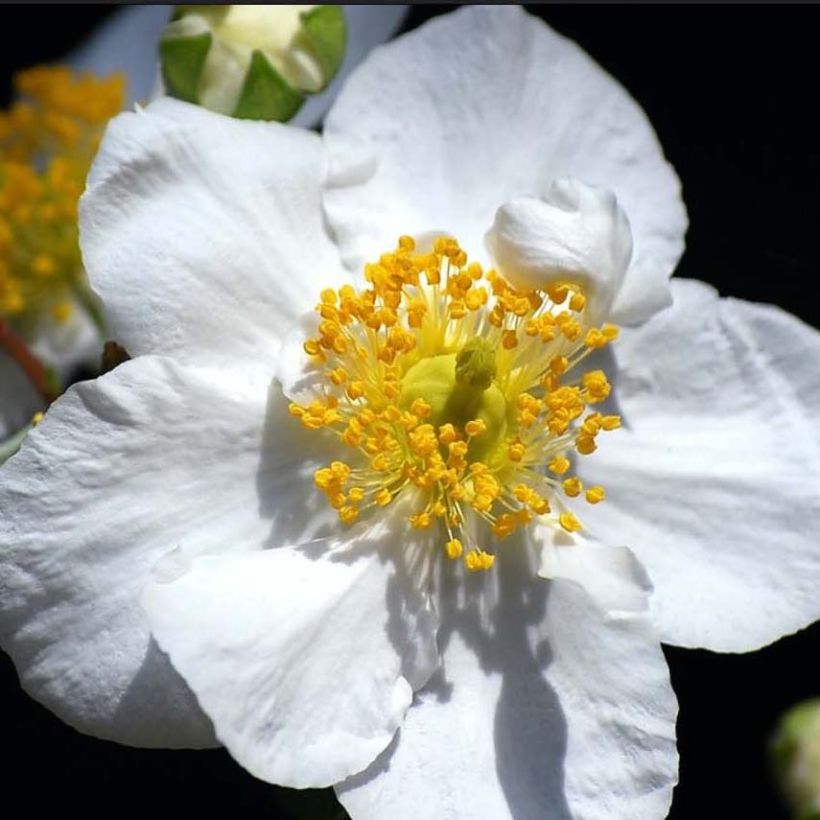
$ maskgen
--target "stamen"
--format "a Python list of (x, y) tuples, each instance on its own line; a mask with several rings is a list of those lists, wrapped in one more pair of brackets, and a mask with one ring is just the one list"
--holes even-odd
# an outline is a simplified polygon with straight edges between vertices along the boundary
[(602, 486), (585, 487), (577, 476), (564, 477), (571, 468), (570, 453), (585, 455), (595, 451), (599, 433), (619, 428), (620, 417), (586, 410), (606, 400), (612, 388), (602, 370), (577, 371), (588, 354), (618, 338), (615, 326), (590, 327), (585, 318), (587, 296), (575, 282), (551, 284), (545, 291), (515, 289), (496, 272), (468, 262), (467, 255), (451, 237), (436, 239), (431, 252), (418, 252), (412, 237), (402, 236), (396, 249), (364, 268), (369, 287), (359, 293), (349, 285), (320, 293), (316, 336), (304, 342), (305, 353), (325, 377), (325, 390), (307, 405), (291, 404), (290, 413), (309, 429), (329, 431), (351, 450), (349, 459), (318, 470), (314, 480), (345, 524), (358, 520), (362, 514), (391, 505), (401, 493), (412, 490), (419, 501), (408, 514), (409, 524), (419, 530), (439, 530), (446, 555), (474, 572), (492, 568), (496, 556), (472, 542), (482, 529), (501, 541), (536, 520), (571, 533), (583, 528), (579, 520), (562, 499), (583, 496), (591, 505), (605, 500)]

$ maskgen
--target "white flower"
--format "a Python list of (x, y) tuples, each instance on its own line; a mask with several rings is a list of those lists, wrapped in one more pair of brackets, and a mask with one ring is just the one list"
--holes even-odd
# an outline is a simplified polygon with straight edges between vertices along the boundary
[[(140, 746), (207, 746), (219, 739), (252, 774), (289, 786), (333, 785), (354, 818), (554, 816), (659, 818), (668, 810), (677, 769), (674, 736), (676, 705), (658, 641), (734, 651), (756, 648), (815, 619), (820, 561), (813, 536), (818, 524), (817, 334), (775, 308), (722, 299), (702, 283), (668, 280), (682, 249), (686, 219), (675, 179), (641, 110), (576, 47), (517, 9), (483, 7), (459, 11), (376, 51), (351, 78), (328, 118), (324, 138), (281, 125), (237, 122), (166, 99), (113, 122), (93, 170), (82, 210), (82, 242), (88, 273), (132, 359), (96, 381), (77, 385), (58, 401), (0, 475), (0, 635), (30, 693), (80, 730)], [(567, 279), (583, 289), (592, 312), (627, 325), (606, 365), (623, 422), (582, 467), (609, 495), (578, 513), (597, 541), (552, 526), (552, 515), (501, 543), (491, 570), (473, 574), (443, 556), (441, 537), (408, 526), (406, 493), (345, 529), (314, 485), (314, 471), (338, 457), (323, 431), (307, 430), (290, 416), (281, 383), (300, 403), (313, 384), (292, 341), (317, 334), (293, 330), (324, 288), (362, 283), (357, 274), (401, 235), (451, 234), (480, 259), (487, 230), (490, 247), (517, 284), (547, 288)]]

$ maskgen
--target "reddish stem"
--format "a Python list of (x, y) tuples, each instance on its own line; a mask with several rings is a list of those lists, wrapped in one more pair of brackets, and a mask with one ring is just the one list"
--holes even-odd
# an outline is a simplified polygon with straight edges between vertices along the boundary
[(21, 368), (32, 385), (47, 403), (51, 403), (55, 399), (56, 395), (50, 385), (47, 370), (18, 335), (14, 333), (8, 323), (0, 318), (0, 350), (5, 351)]

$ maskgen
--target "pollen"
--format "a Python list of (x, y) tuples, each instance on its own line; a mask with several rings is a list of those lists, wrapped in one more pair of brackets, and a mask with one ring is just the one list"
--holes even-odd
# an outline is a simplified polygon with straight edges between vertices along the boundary
[(346, 525), (363, 519), (407, 496), (407, 523), (469, 572), (489, 571), (512, 535), (538, 521), (572, 534), (584, 527), (568, 506), (574, 500), (596, 504), (606, 499), (603, 486), (588, 486), (569, 472), (576, 458), (595, 452), (599, 435), (620, 427), (620, 417), (600, 412), (612, 389), (604, 371), (582, 367), (588, 355), (617, 339), (618, 329), (612, 325), (593, 326), (585, 316), (589, 297), (576, 282), (558, 282), (543, 290), (514, 288), (500, 272), (472, 263), (454, 238), (440, 237), (422, 251), (410, 236), (401, 236), (396, 248), (364, 267), (365, 287), (358, 291), (350, 285), (322, 291), (316, 306), (316, 331), (303, 345), (309, 364), (319, 372), (321, 387), (311, 402), (290, 405), (290, 414), (306, 428), (336, 438), (347, 450), (347, 456), (315, 471), (315, 484)]
[(102, 81), (90, 74), (76, 75), (64, 67), (35, 67), (16, 74), (14, 84), (19, 98), (8, 111), (0, 112), (0, 320), (10, 321), (20, 330), (43, 318), (62, 323), (69, 318), (72, 302), (85, 303), (85, 283), (78, 242), (77, 204), (106, 121), (122, 108), (125, 81), (118, 75)]

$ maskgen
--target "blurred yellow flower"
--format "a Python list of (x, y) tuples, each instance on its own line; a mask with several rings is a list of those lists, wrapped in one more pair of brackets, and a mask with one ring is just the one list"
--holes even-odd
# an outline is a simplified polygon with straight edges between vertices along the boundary
[(7, 112), (0, 112), (0, 321), (9, 321), (24, 337), (30, 335), (38, 321), (46, 317), (63, 324), (70, 316), (74, 300), (83, 301), (84, 277), (78, 242), (77, 203), (106, 121), (123, 107), (125, 78), (118, 74), (103, 80), (89, 74), (76, 75), (64, 66), (41, 66), (22, 71), (15, 76), (15, 90), (19, 98)]

